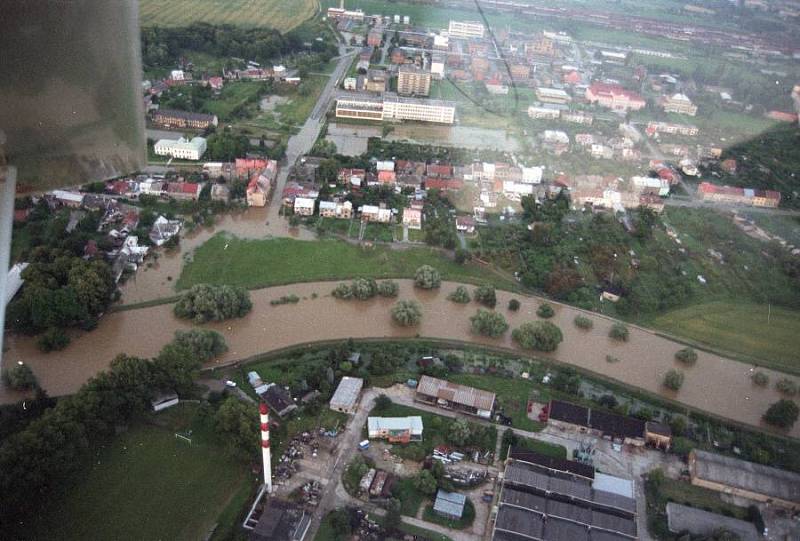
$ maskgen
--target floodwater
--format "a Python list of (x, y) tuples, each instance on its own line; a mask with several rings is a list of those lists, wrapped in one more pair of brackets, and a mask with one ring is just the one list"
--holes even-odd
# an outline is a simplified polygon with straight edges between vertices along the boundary
[[(378, 298), (365, 302), (336, 300), (328, 294), (336, 284), (329, 282), (304, 283), (252, 291), (253, 311), (244, 318), (204, 326), (224, 334), (230, 350), (212, 364), (224, 364), (280, 348), (321, 340), (379, 337), (435, 337), (516, 349), (509, 332), (499, 339), (479, 338), (470, 332), (469, 318), (477, 309), (477, 304), (460, 305), (445, 298), (458, 284), (444, 283), (439, 291), (417, 291), (410, 280), (400, 280), (400, 298), (416, 298), (423, 306), (423, 321), (417, 329), (402, 328), (393, 324), (388, 310), (395, 300)], [(757, 388), (750, 381), (753, 366), (699, 350), (696, 366), (682, 367), (673, 357), (682, 346), (644, 329), (630, 327), (630, 340), (626, 343), (613, 342), (607, 335), (613, 321), (589, 313), (595, 324), (591, 331), (581, 331), (574, 326), (573, 319), (581, 311), (567, 306), (556, 306), (556, 314), (552, 321), (561, 327), (565, 338), (552, 358), (684, 403), (719, 416), (761, 427), (761, 417), (769, 405), (781, 397), (773, 387)], [(9, 362), (23, 361), (30, 365), (42, 386), (52, 395), (72, 394), (92, 375), (107, 368), (111, 360), (119, 353), (148, 357), (155, 355), (173, 336), (175, 330), (190, 328), (190, 324), (173, 316), (171, 304), (113, 313), (103, 318), (96, 330), (78, 337), (63, 351), (47, 354), (40, 353), (31, 337), (8, 336), (5, 359)], [(498, 291), (498, 306), (513, 329), (524, 322), (537, 320), (535, 313), (541, 299)], [(685, 384), (678, 393), (665, 390), (661, 385), (664, 374), (673, 367), (686, 372)], [(297, 294), (302, 300), (296, 305), (271, 306), (268, 301), (289, 294)], [(512, 296), (520, 299), (523, 307), (515, 314), (504, 308)], [(9, 402), (20, 396), (0, 387), (0, 402)], [(781, 374), (770, 370), (763, 370), (774, 382)], [(800, 438), (800, 424), (796, 424), (790, 435)], [(614, 355), (620, 362), (607, 363), (606, 355)]]
[(403, 124), (394, 127), (393, 131), (384, 138), (389, 141), (399, 141), (406, 140), (419, 144), (431, 144), (473, 149), (500, 150), (514, 152), (520, 149), (518, 141), (509, 135), (507, 131), (502, 129), (491, 129), (474, 127)]
[(157, 258), (150, 256), (145, 264), (120, 287), (122, 294), (121, 303), (126, 304), (133, 304), (171, 296), (176, 293), (174, 285), (180, 275), (184, 260), (191, 257), (192, 252), (218, 232), (224, 232), (243, 239), (262, 239), (274, 237), (289, 237), (301, 240), (315, 240), (315, 233), (303, 228), (290, 228), (287, 220), (279, 216), (269, 216), (267, 208), (250, 207), (242, 211), (226, 213), (217, 217), (215, 225), (210, 227), (199, 227), (190, 233), (181, 236), (180, 249), (169, 252), (161, 249), (156, 250)]

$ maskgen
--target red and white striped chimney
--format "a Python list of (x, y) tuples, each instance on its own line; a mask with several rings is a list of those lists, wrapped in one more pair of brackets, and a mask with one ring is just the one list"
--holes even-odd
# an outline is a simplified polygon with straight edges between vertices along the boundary
[(259, 408), (260, 416), (261, 443), (263, 464), (264, 482), (267, 493), (271, 493), (272, 489), (271, 468), (270, 443), (269, 432), (269, 409), (265, 402), (261, 402)]

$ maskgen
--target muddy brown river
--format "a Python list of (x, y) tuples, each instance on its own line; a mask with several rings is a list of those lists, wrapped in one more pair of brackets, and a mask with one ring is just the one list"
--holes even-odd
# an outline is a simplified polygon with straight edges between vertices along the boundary
[[(428, 337), (449, 339), (516, 349), (509, 331), (503, 338), (491, 339), (475, 336), (470, 331), (469, 317), (477, 310), (478, 304), (460, 305), (445, 298), (458, 284), (446, 282), (439, 291), (416, 290), (410, 280), (400, 280), (400, 298), (417, 299), (423, 306), (423, 321), (417, 329), (399, 328), (392, 321), (388, 310), (395, 300), (379, 298), (364, 302), (336, 300), (329, 295), (335, 284), (330, 282), (306, 283), (252, 291), (253, 311), (244, 318), (204, 326), (224, 334), (230, 349), (217, 363), (224, 363), (280, 348), (318, 340), (377, 337)], [(761, 417), (769, 405), (781, 397), (773, 387), (757, 388), (751, 382), (752, 365), (699, 351), (696, 366), (682, 367), (673, 357), (683, 346), (640, 328), (631, 327), (628, 343), (617, 343), (606, 336), (613, 321), (589, 313), (595, 324), (591, 331), (581, 331), (574, 326), (573, 319), (581, 311), (567, 306), (556, 306), (556, 314), (552, 321), (561, 327), (565, 340), (551, 357), (729, 419), (761, 427)], [(111, 360), (119, 353), (145, 357), (153, 356), (172, 338), (175, 330), (189, 328), (190, 324), (173, 316), (171, 304), (113, 313), (104, 317), (96, 330), (77, 337), (64, 351), (45, 354), (40, 352), (30, 337), (8, 336), (5, 362), (23, 361), (31, 366), (42, 386), (52, 395), (72, 394), (92, 375), (108, 367)], [(498, 291), (498, 307), (513, 328), (524, 322), (537, 320), (535, 313), (541, 299)], [(661, 387), (662, 377), (671, 367), (685, 370), (686, 377), (683, 387), (676, 394)], [(296, 305), (270, 306), (269, 300), (294, 293), (303, 299)], [(512, 296), (520, 299), (523, 307), (515, 314), (504, 308)], [(0, 386), (0, 402), (7, 402), (20, 397)], [(781, 376), (776, 371), (764, 370), (773, 382)], [(790, 433), (794, 437), (800, 437), (799, 422)], [(617, 357), (619, 362), (607, 363), (606, 355)]]

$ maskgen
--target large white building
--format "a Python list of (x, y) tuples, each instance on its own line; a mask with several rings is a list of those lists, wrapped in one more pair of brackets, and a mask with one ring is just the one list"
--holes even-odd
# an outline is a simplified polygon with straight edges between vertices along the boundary
[(336, 107), (336, 117), (375, 120), (386, 120), (401, 121), (405, 120), (449, 124), (453, 124), (455, 120), (455, 103), (438, 100), (401, 97), (393, 93), (386, 93), (382, 96), (374, 96), (362, 93), (342, 92), (337, 96)]
[(467, 38), (483, 38), (485, 33), (485, 29), (483, 24), (479, 22), (469, 21), (455, 21), (451, 20), (449, 23), (448, 32), (450, 37)]
[(156, 142), (154, 146), (154, 151), (156, 155), (163, 156), (169, 156), (176, 159), (195, 160), (199, 160), (205, 152), (207, 148), (207, 143), (205, 138), (201, 137), (195, 137), (190, 140), (182, 137), (177, 140), (163, 139)]

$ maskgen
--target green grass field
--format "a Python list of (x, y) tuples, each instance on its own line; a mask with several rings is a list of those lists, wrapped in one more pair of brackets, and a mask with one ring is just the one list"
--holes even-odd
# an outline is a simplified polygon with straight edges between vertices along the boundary
[[(154, 417), (159, 426), (151, 424), (137, 425), (114, 439), (110, 445), (100, 450), (71, 488), (54, 500), (53, 508), (42, 510), (31, 539), (52, 539), (55, 531), (58, 538), (68, 540), (103, 539), (149, 539), (192, 540), (205, 538), (231, 499), (241, 499), (247, 480), (247, 468), (229, 457), (214, 437), (210, 423), (198, 420), (195, 405), (179, 405)], [(193, 429), (192, 446), (176, 439), (173, 433)]]
[(759, 364), (794, 374), (800, 374), (800, 359), (797, 354), (800, 349), (800, 316), (797, 311), (773, 306), (768, 320), (768, 305), (716, 301), (692, 306), (669, 312), (653, 319), (653, 326), (669, 333), (688, 338), (702, 344), (707, 344), (720, 351), (738, 353), (738, 357), (757, 359)]
[(205, 103), (210, 114), (217, 115), (221, 121), (226, 122), (231, 121), (231, 115), (236, 109), (245, 104), (250, 103), (258, 96), (262, 88), (262, 84), (257, 82), (242, 81), (232, 84), (228, 84), (224, 86), (218, 98), (209, 100)]
[(185, 289), (200, 283), (228, 284), (254, 288), (308, 281), (349, 279), (356, 276), (382, 278), (410, 278), (420, 265), (429, 264), (439, 269), (444, 279), (476, 283), (489, 282), (506, 289), (515, 289), (515, 284), (477, 265), (459, 265), (442, 255), (439, 251), (428, 248), (416, 248), (404, 250), (392, 250), (385, 247), (363, 248), (336, 240), (312, 241), (297, 241), (290, 239), (242, 240), (219, 233), (197, 249), (192, 260), (185, 265), (177, 284), (177, 289)]
[[(507, 378), (499, 376), (468, 374), (453, 374), (448, 379), (461, 384), (471, 386), (496, 393), (499, 408), (503, 410), (504, 414), (512, 418), (512, 427), (530, 431), (540, 431), (546, 426), (538, 421), (531, 420), (527, 416), (527, 404), (534, 388), (533, 382), (529, 381)], [(539, 395), (536, 400), (545, 400), (550, 398)]]
[(312, 0), (293, 0), (289, 2), (281, 0), (140, 0), (140, 19), (143, 26), (182, 26), (197, 22), (203, 22), (215, 24), (227, 24), (253, 27), (257, 26), (274, 28), (282, 32), (293, 29), (316, 13), (316, 2)]

